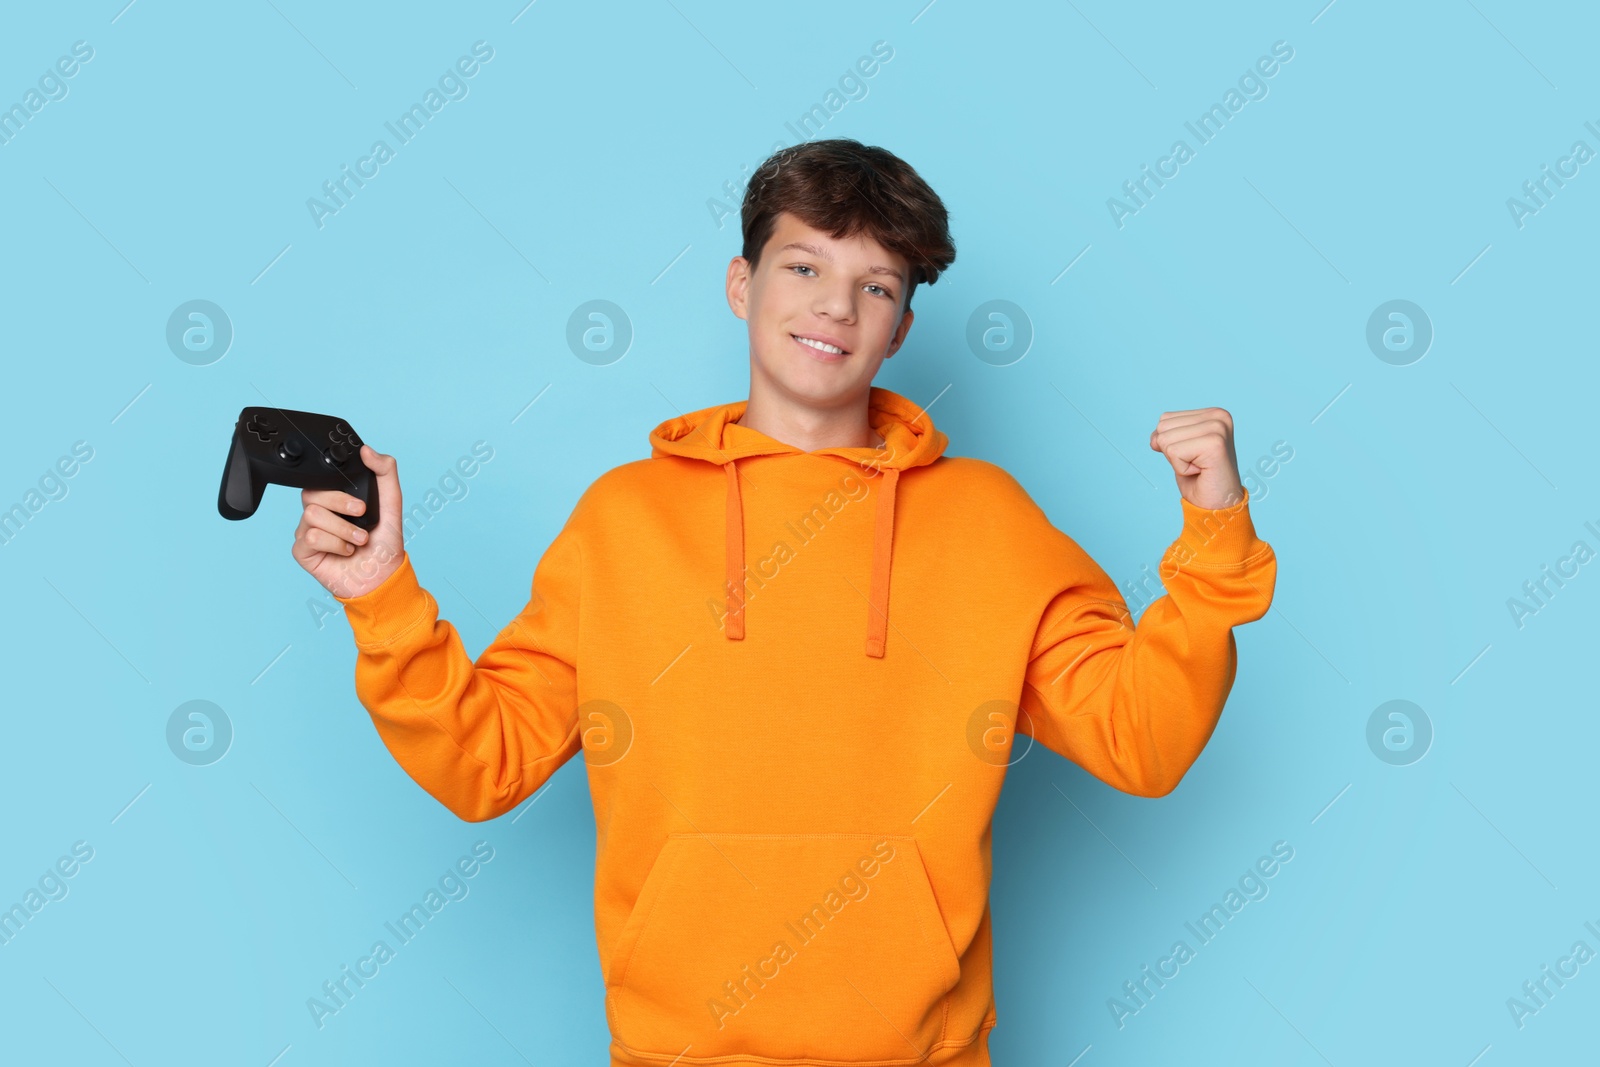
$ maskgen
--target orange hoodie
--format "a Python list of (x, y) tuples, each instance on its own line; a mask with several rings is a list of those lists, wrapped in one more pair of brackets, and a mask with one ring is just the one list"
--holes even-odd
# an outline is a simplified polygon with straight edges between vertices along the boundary
[(652, 456), (608, 470), (585, 491), (534, 571), (530, 602), (474, 662), (406, 559), (370, 593), (343, 601), (358, 649), (355, 687), (391, 754), (420, 785), (465, 820), (487, 820), (517, 807), (582, 747), (596, 816), (595, 923), (615, 1065), (985, 1065), (996, 1015), (991, 982), (991, 821), (1007, 766), (1033, 738), (1118, 789), (1150, 798), (1171, 792), (1210, 737), (1236, 673), (1233, 628), (1267, 611), (1277, 570), (1273, 550), (1256, 537), (1246, 505), (1210, 512), (1182, 502), (1183, 528), (1160, 568), (1167, 590), (1134, 625), (1114, 583), (998, 465), (942, 455), (948, 440), (911, 401), (874, 386), (869, 418), (886, 445), (801, 451), (739, 424), (746, 402), (709, 407), (663, 423), (651, 434)]

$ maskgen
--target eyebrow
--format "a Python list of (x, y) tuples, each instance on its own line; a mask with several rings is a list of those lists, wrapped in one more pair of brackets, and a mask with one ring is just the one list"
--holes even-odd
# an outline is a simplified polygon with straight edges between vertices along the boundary
[[(831, 262), (834, 258), (821, 248), (806, 242), (790, 242), (778, 250), (781, 253), (793, 249), (805, 251)], [(868, 268), (868, 274), (885, 274), (903, 281), (903, 274), (886, 266), (874, 265)]]

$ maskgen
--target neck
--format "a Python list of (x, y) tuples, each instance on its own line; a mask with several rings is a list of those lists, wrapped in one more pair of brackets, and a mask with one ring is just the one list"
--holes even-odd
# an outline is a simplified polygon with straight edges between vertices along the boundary
[(882, 448), (884, 439), (872, 428), (868, 416), (869, 391), (865, 391), (826, 406), (821, 406), (786, 392), (752, 375), (750, 396), (744, 413), (737, 422), (775, 440), (808, 452), (829, 448), (850, 447)]

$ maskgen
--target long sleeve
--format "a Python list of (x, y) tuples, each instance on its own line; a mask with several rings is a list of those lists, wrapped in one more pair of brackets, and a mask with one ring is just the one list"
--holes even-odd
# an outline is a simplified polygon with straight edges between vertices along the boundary
[(473, 663), (452, 624), (438, 618), (438, 603), (419, 583), (409, 556), (380, 586), (357, 598), (341, 598), (357, 644), (356, 691), (392, 756), (419, 785), (465, 821), (483, 821), (507, 812), (529, 796), (582, 747), (577, 714), (577, 655), (582, 553), (570, 518), (535, 568), (530, 601)]
[(1146, 797), (1166, 796), (1177, 785), (1211, 737), (1236, 674), (1236, 647), (1232, 627), (1261, 618), (1271, 605), (1277, 561), (1271, 547), (1256, 536), (1245, 497), (1235, 507), (1212, 511), (1182, 501), (1183, 530), (1161, 560), (1159, 577), (1166, 590), (1133, 625), (1125, 601), (1106, 573), (1063, 533), (1056, 553), (1058, 585), (1040, 620), (1030, 653), (1017, 728), (1119, 790)]

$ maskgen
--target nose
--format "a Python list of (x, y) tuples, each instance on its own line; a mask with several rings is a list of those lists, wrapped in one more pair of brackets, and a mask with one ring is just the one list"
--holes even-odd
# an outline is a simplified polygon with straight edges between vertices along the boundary
[(830, 281), (817, 287), (814, 303), (814, 311), (838, 321), (848, 323), (853, 321), (855, 308), (855, 291), (851, 283), (843, 281)]

